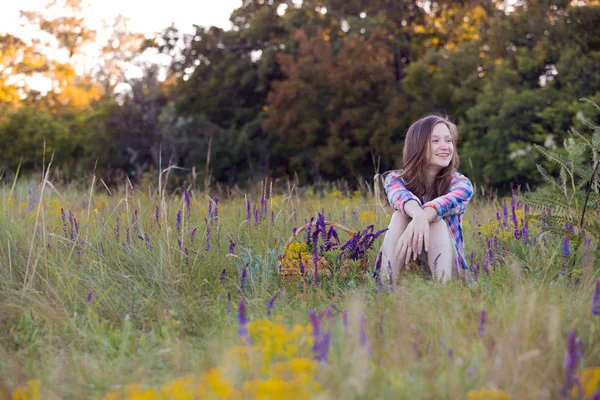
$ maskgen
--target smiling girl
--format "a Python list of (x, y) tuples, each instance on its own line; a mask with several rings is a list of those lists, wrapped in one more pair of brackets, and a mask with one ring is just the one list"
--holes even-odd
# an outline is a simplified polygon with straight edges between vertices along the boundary
[(383, 173), (386, 193), (390, 204), (395, 210), (381, 248), (381, 272), (386, 273), (390, 266), (395, 276), (411, 259), (416, 260), (418, 255), (425, 256), (434, 278), (444, 283), (452, 277), (453, 264), (463, 269), (469, 269), (465, 257), (462, 227), (462, 217), (473, 194), (473, 188), (469, 179), (457, 171), (459, 160), (456, 148), (458, 133), (456, 126), (446, 118), (434, 115), (430, 115), (417, 121), (410, 126), (406, 136), (403, 153), (403, 169)]

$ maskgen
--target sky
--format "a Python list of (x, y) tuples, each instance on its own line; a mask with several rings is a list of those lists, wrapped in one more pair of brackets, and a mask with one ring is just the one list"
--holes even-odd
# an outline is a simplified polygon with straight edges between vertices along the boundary
[[(120, 14), (129, 18), (129, 27), (132, 32), (140, 32), (149, 37), (173, 24), (180, 30), (187, 33), (194, 33), (193, 25), (210, 26), (216, 26), (226, 29), (231, 29), (229, 18), (233, 10), (241, 5), (242, 0), (169, 0), (152, 6), (148, 0), (83, 0), (86, 7), (84, 17), (89, 27), (97, 31), (96, 39), (98, 46), (87, 46), (86, 56), (74, 60), (76, 70), (81, 73), (92, 66), (95, 58), (99, 56), (99, 48), (107, 41), (107, 36), (103, 35), (102, 28), (104, 23), (112, 24), (116, 16)], [(0, 8), (0, 33), (10, 33), (27, 41), (35, 37), (41, 38), (39, 32), (20, 18), (19, 10), (30, 11), (44, 11), (44, 7), (50, 0), (2, 0)], [(39, 74), (28, 79), (28, 84), (43, 92), (50, 89), (51, 82)], [(62, 51), (50, 50), (50, 57), (63, 62), (67, 60), (66, 50)], [(168, 60), (163, 60), (160, 56), (144, 53), (143, 59), (148, 58), (155, 63), (164, 65), (168, 64)], [(141, 76), (141, 69), (131, 66), (126, 74), (130, 77)]]
[[(100, 26), (101, 20), (111, 21), (116, 15), (121, 14), (131, 19), (131, 30), (149, 34), (159, 31), (173, 23), (178, 28), (191, 33), (193, 24), (208, 26), (213, 25), (226, 29), (230, 28), (229, 17), (232, 11), (241, 4), (241, 0), (171, 0), (159, 3), (157, 1), (153, 7), (148, 0), (86, 0), (90, 7), (88, 12), (90, 23)], [(3, 0), (0, 9), (0, 33), (5, 32), (14, 33), (23, 32), (19, 19), (19, 10), (34, 11), (41, 11), (48, 0)]]

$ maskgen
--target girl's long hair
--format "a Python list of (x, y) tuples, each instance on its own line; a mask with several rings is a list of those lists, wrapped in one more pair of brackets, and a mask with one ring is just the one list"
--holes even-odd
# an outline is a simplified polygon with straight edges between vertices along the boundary
[[(459, 159), (456, 147), (458, 138), (458, 131), (456, 125), (446, 118), (436, 115), (429, 115), (413, 123), (408, 130), (406, 135), (403, 152), (401, 176), (405, 183), (405, 187), (422, 200), (426, 202), (448, 193), (452, 179), (459, 165)], [(453, 155), (450, 164), (441, 170), (435, 180), (431, 187), (426, 187), (426, 166), (428, 161), (426, 158), (427, 150), (431, 143), (430, 139), (434, 126), (439, 123), (443, 123), (447, 126), (451, 134), (454, 148)]]

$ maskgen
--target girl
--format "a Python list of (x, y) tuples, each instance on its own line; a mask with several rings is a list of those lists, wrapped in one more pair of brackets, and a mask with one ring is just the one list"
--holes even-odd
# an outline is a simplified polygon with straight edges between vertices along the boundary
[(390, 204), (395, 211), (392, 217), (382, 245), (379, 265), (382, 273), (392, 272), (396, 277), (403, 266), (419, 255), (426, 256), (433, 278), (444, 283), (451, 278), (454, 263), (458, 268), (469, 269), (465, 257), (462, 227), (462, 217), (473, 194), (473, 188), (469, 179), (456, 171), (460, 161), (455, 148), (458, 137), (457, 127), (446, 118), (434, 115), (430, 115), (417, 121), (410, 126), (406, 136), (403, 153), (403, 170), (389, 171), (384, 174), (385, 190)]

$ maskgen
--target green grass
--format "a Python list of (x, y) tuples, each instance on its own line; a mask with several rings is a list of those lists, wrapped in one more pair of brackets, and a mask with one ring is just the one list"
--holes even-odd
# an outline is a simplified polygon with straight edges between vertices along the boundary
[[(247, 222), (244, 193), (235, 193), (219, 202), (219, 217), (210, 221), (210, 249), (206, 250), (209, 195), (192, 190), (191, 211), (188, 215), (180, 189), (169, 195), (154, 188), (108, 192), (100, 185), (85, 191), (24, 182), (2, 188), (0, 230), (0, 398), (33, 378), (41, 381), (42, 398), (100, 398), (109, 390), (137, 383), (156, 387), (184, 375), (201, 376), (209, 369), (222, 364), (227, 349), (239, 345), (236, 309), (243, 296), (250, 320), (265, 318), (268, 299), (284, 289), (284, 294), (276, 300), (272, 314), (282, 316), (284, 325), (309, 324), (308, 311), (335, 307), (328, 361), (319, 365), (318, 379), (324, 389), (319, 398), (461, 399), (470, 391), (484, 387), (501, 389), (516, 399), (557, 399), (565, 379), (564, 360), (567, 333), (573, 329), (582, 340), (583, 357), (578, 369), (600, 366), (600, 317), (591, 314), (593, 290), (600, 268), (591, 249), (581, 249), (569, 256), (568, 265), (577, 280), (560, 275), (563, 261), (560, 238), (547, 235), (545, 244), (527, 245), (510, 237), (499, 242), (507, 251), (496, 250), (489, 276), (481, 272), (476, 283), (451, 282), (445, 286), (408, 272), (380, 292), (368, 271), (360, 280), (322, 280), (319, 285), (284, 281), (277, 275), (277, 259), (292, 231), (324, 208), (326, 218), (358, 230), (373, 222), (376, 230), (386, 228), (392, 209), (381, 207), (369, 193), (352, 196), (330, 191), (320, 198), (309, 188), (290, 191), (277, 187), (267, 193), (267, 217), (255, 227), (254, 218)], [(474, 200), (467, 213), (465, 235), (467, 255), (473, 250), (475, 262), (486, 258), (486, 238), (477, 234), (478, 225), (494, 220), (499, 203)], [(60, 209), (76, 217), (79, 231), (71, 241), (69, 225), (65, 234)], [(366, 319), (368, 346), (359, 346), (360, 316)], [(478, 327), (482, 308), (488, 313), (484, 334), (480, 338)], [(240, 288), (241, 270), (246, 263), (249, 269), (244, 288)], [(260, 193), (256, 191), (247, 198), (260, 209)], [(183, 211), (182, 229), (176, 229), (176, 212)], [(337, 309), (348, 313), (348, 325), (345, 329)], [(228, 254), (230, 240), (236, 242), (235, 255)], [(222, 285), (219, 280), (223, 268), (227, 271)], [(191, 229), (198, 228), (192, 243)], [(369, 251), (372, 262), (377, 251)]]

